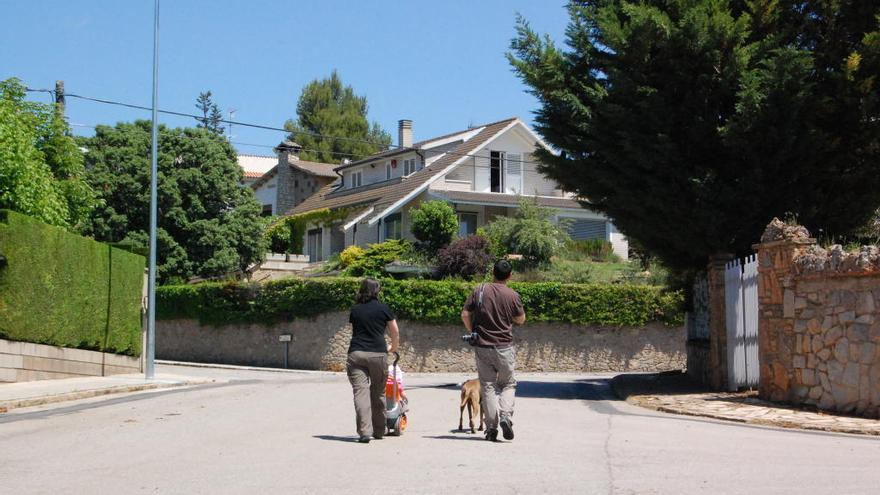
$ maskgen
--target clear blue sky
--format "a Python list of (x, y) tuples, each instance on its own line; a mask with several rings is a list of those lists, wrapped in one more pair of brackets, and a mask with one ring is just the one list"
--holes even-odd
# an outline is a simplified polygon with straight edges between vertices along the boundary
[[(303, 86), (313, 79), (327, 77), (335, 67), (344, 81), (369, 99), (369, 116), (397, 138), (397, 120), (412, 118), (416, 140), (516, 115), (530, 122), (537, 103), (510, 69), (504, 55), (513, 36), (516, 12), (523, 14), (535, 28), (561, 42), (567, 20), (563, 0), (371, 1), (163, 0), (160, 15), (160, 85), (159, 108), (194, 113), (194, 101), (200, 91), (210, 89), (222, 110), (237, 109), (235, 120), (281, 127), (286, 119), (295, 117), (296, 102)], [(67, 92), (149, 106), (151, 101), (153, 0), (80, 0), (76, 1), (0, 0), (0, 78), (19, 77), (31, 88), (53, 88), (55, 80), (64, 79)], [(68, 117), (73, 124), (107, 124), (149, 117), (149, 113), (68, 98)], [(271, 146), (280, 142), (284, 133), (235, 127), (233, 141)], [(190, 119), (160, 115), (160, 122), (173, 126), (193, 125)], [(236, 145), (241, 153), (271, 154), (271, 149)], [(90, 134), (92, 129), (74, 126), (77, 134)], [(31, 95), (34, 100), (49, 101), (50, 95)]]

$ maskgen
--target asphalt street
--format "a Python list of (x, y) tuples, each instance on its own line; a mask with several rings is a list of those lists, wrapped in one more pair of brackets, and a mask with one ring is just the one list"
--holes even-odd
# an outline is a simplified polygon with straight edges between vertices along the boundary
[(606, 376), (562, 374), (520, 374), (513, 442), (488, 443), (481, 436), (457, 431), (459, 391), (455, 384), (471, 376), (439, 374), (407, 375), (411, 410), (409, 428), (402, 437), (356, 444), (351, 390), (343, 373), (280, 373), (202, 368), (166, 367), (159, 372), (216, 377), (222, 382), (188, 388), (130, 394), (14, 411), (0, 416), (0, 494), (47, 493), (446, 493), (713, 494), (855, 494), (880, 493), (880, 438), (765, 428), (649, 412), (613, 398)]

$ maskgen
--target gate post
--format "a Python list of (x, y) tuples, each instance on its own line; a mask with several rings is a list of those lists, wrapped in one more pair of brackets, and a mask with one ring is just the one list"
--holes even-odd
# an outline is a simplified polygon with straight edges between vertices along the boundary
[(709, 298), (709, 386), (714, 390), (726, 390), (728, 382), (727, 331), (726, 318), (725, 273), (726, 264), (735, 257), (730, 254), (719, 254), (711, 257), (707, 269), (707, 274)]
[(790, 376), (787, 368), (778, 364), (791, 362), (794, 348), (796, 343), (794, 326), (795, 302), (793, 259), (816, 242), (803, 227), (788, 226), (775, 218), (768, 226), (761, 238), (761, 244), (753, 245), (758, 257), (758, 347), (760, 368), (759, 387), (759, 394), (761, 398), (777, 401), (788, 400)]

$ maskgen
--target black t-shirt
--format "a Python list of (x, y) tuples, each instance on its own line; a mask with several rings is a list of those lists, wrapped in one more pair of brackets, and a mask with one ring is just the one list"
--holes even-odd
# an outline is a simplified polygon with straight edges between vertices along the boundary
[(351, 342), (348, 352), (361, 351), (387, 353), (387, 347), (384, 335), (387, 322), (396, 319), (394, 314), (387, 305), (375, 299), (363, 304), (357, 304), (351, 309), (350, 320), (353, 329)]

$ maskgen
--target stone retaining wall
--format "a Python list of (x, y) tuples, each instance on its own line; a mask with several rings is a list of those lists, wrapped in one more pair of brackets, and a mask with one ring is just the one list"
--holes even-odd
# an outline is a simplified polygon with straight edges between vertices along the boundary
[[(283, 366), (285, 344), (279, 341), (279, 335), (291, 334), (288, 358), (290, 368), (340, 371), (344, 369), (345, 358), (351, 333), (347, 312), (333, 312), (316, 317), (271, 325), (250, 324), (215, 327), (201, 326), (196, 320), (175, 320), (157, 321), (156, 355), (159, 359), (275, 367)], [(525, 371), (603, 372), (626, 371), (650, 371), (684, 369), (685, 364), (685, 329), (654, 324), (641, 328), (586, 327), (552, 323), (531, 323), (515, 329), (518, 369)], [(423, 372), (462, 372), (475, 370), (472, 348), (459, 340), (464, 330), (458, 325), (429, 325), (401, 320), (401, 365), (406, 371)]]
[(137, 373), (141, 371), (141, 358), (107, 353), (0, 339), (0, 382), (15, 382), (87, 376), (103, 376), (117, 374)]
[(759, 357), (761, 365), (760, 392), (762, 398), (816, 406), (821, 409), (874, 417), (880, 416), (880, 256), (876, 247), (864, 247), (859, 252), (847, 253), (838, 245), (827, 251), (818, 247), (803, 227), (787, 226), (774, 220), (757, 247), (759, 255)]

